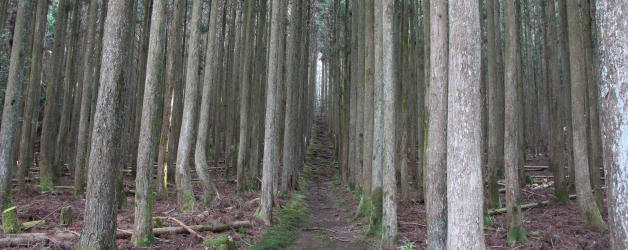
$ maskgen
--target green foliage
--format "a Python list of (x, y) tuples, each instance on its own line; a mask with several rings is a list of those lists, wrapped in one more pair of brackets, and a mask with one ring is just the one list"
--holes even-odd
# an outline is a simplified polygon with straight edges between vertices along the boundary
[(382, 202), (383, 198), (383, 192), (382, 187), (378, 187), (373, 190), (372, 195), (371, 218), (369, 227), (367, 235), (375, 235), (380, 233), (381, 229), (382, 218), (383, 212)]
[(4, 210), (2, 213), (2, 221), (3, 231), (5, 234), (9, 234), (18, 233), (20, 230), (20, 225), (18, 222), (16, 207), (14, 206)]
[(399, 250), (414, 250), (415, 248), (414, 242), (411, 241), (406, 238), (403, 242), (403, 245), (399, 247)]
[(283, 249), (289, 247), (298, 237), (300, 232), (299, 228), (304, 224), (310, 216), (310, 213), (307, 208), (306, 202), (303, 194), (293, 193), (292, 197), (288, 203), (284, 208), (277, 211), (276, 221), (277, 223), (268, 229), (258, 244), (252, 247), (252, 249)]
[(220, 249), (224, 244), (228, 250), (233, 250), (237, 249), (237, 248), (233, 239), (230, 235), (226, 234), (222, 234), (215, 237), (214, 238), (203, 243), (205, 247), (210, 247), (214, 249)]
[(511, 228), (508, 232), (507, 237), (508, 245), (513, 246), (518, 242), (520, 242), (527, 243), (528, 241), (525, 230), (521, 227), (517, 227)]

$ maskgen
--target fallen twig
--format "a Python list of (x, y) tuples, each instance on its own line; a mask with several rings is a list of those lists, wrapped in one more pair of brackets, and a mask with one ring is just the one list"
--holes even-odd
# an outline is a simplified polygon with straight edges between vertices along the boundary
[(171, 220), (178, 224), (191, 234), (192, 234), (203, 240), (205, 240), (205, 238), (197, 232), (192, 229), (179, 220), (173, 217), (167, 217), (167, 219)]
[[(524, 204), (523, 204), (519, 207), (522, 209), (526, 209), (533, 208), (535, 207), (548, 205), (551, 201), (552, 200), (545, 200), (547, 201), (536, 202)], [(488, 212), (489, 215), (505, 213), (508, 210), (505, 208), (501, 208), (499, 209), (490, 209)], [(573, 199), (576, 198), (576, 195), (571, 195), (570, 194), (569, 199)]]

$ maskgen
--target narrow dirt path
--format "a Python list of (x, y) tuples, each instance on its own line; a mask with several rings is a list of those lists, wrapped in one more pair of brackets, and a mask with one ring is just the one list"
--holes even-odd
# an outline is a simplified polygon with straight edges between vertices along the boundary
[(309, 179), (309, 184), (307, 188), (308, 194), (306, 198), (311, 215), (309, 221), (302, 227), (299, 238), (290, 249), (366, 249), (368, 246), (363, 242), (359, 240), (361, 233), (361, 229), (350, 223), (351, 218), (349, 213), (343, 211), (339, 206), (342, 201), (339, 201), (335, 195), (337, 187), (334, 184), (333, 178), (335, 171), (333, 164), (332, 146), (324, 114), (318, 112), (316, 116), (315, 125), (312, 136), (312, 140), (306, 158), (306, 165), (310, 166), (312, 174)]

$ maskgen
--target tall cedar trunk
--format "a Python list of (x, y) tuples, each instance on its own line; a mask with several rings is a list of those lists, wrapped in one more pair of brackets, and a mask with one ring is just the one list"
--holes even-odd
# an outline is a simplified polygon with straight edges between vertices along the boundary
[[(57, 89), (62, 89), (63, 73), (63, 61), (65, 53), (65, 39), (68, 4), (66, 0), (59, 0), (57, 14), (55, 18), (56, 22), (54, 36), (52, 68), (52, 79), (46, 87), (46, 97), (45, 101), (40, 142), (40, 186), (43, 192), (51, 189), (53, 184), (60, 174), (61, 168), (55, 164), (56, 144), (56, 138), (59, 122), (59, 113), (57, 101), (58, 97)], [(44, 18), (47, 18), (44, 13)], [(48, 8), (46, 7), (46, 13)]]
[(499, 169), (504, 166), (504, 84), (500, 80), (497, 62), (498, 50), (496, 38), (496, 31), (499, 27), (494, 18), (495, 13), (494, 8), (500, 8), (496, 2), (497, 0), (487, 0), (487, 46), (488, 68), (487, 72), (488, 86), (488, 158), (488, 201), (489, 207), (496, 208), (501, 207), (501, 202), (499, 196), (499, 187), (497, 183)]
[(397, 223), (396, 176), (395, 172), (396, 156), (395, 152), (396, 142), (395, 119), (395, 101), (395, 94), (396, 88), (394, 78), (395, 67), (393, 50), (394, 42), (393, 24), (395, 16), (395, 9), (394, 0), (387, 0), (383, 2), (382, 15), (377, 17), (382, 19), (381, 30), (381, 34), (382, 52), (380, 64), (382, 65), (382, 76), (381, 81), (383, 95), (379, 97), (383, 99), (383, 127), (384, 151), (377, 151), (382, 157), (383, 178), (382, 207), (383, 212), (382, 227), (382, 246), (394, 246), (397, 239)]
[[(365, 18), (364, 26), (365, 46), (364, 95), (364, 128), (362, 160), (363, 165), (362, 196), (360, 203), (363, 206), (370, 207), (371, 203), (372, 173), (372, 163), (373, 151), (374, 101), (373, 97), (374, 93), (374, 77), (373, 77), (375, 65), (374, 48), (374, 0), (366, 0), (363, 14)], [(364, 211), (365, 208), (358, 208), (359, 215), (369, 215), (370, 211), (368, 209)]]
[(560, 42), (561, 68), (562, 76), (561, 74), (562, 84), (561, 107), (565, 110), (563, 119), (565, 120), (566, 134), (567, 141), (566, 142), (566, 147), (568, 166), (568, 175), (569, 191), (573, 193), (575, 181), (575, 176), (573, 144), (572, 108), (571, 105), (571, 75), (570, 62), (569, 39), (567, 19), (567, 15), (566, 0), (558, 0), (557, 4), (558, 8), (559, 38)]
[(603, 167), (602, 162), (602, 154), (601, 133), (599, 121), (598, 102), (599, 104), (599, 75), (595, 72), (593, 64), (597, 58), (594, 54), (593, 48), (592, 27), (590, 0), (582, 0), (580, 5), (581, 9), (583, 45), (584, 46), (587, 88), (587, 103), (589, 138), (588, 145), (590, 177), (591, 184), (593, 191), (594, 197), (599, 209), (603, 208), (603, 197), (602, 184), (600, 178), (600, 168)]
[[(372, 198), (371, 213), (369, 229), (369, 234), (379, 233), (381, 229), (383, 202), (383, 171), (385, 142), (384, 131), (384, 105), (383, 98), (384, 84), (383, 63), (375, 63), (375, 77), (373, 86), (374, 88), (374, 116), (373, 139), (372, 172), (372, 184), (371, 194)], [(382, 33), (383, 27), (383, 9), (384, 5), (383, 1), (375, 1), (374, 10), (374, 51), (375, 59), (382, 58), (384, 45)], [(342, 134), (345, 135), (345, 141), (348, 131), (343, 128)], [(349, 103), (346, 101), (342, 105), (343, 109)], [(346, 115), (343, 116), (344, 122), (346, 125)], [(344, 88), (346, 89), (346, 79)], [(343, 142), (344, 146), (346, 146), (346, 142)]]
[(625, 50), (628, 46), (628, 39), (626, 17), (625, 13), (628, 9), (627, 1), (599, 0), (596, 4), (596, 20), (599, 43), (598, 51), (601, 62), (600, 67), (596, 69), (601, 73), (600, 93), (600, 124), (602, 124), (602, 130), (604, 150), (604, 163), (607, 179), (607, 198), (611, 247), (616, 250), (628, 248), (628, 159), (627, 155), (628, 149), (628, 115), (626, 103), (628, 103), (628, 90), (626, 84), (628, 63)]
[(207, 164), (207, 145), (209, 128), (210, 104), (210, 99), (217, 83), (217, 54), (216, 50), (217, 46), (216, 42), (219, 29), (217, 24), (219, 16), (219, 0), (212, 1), (209, 28), (210, 28), (207, 41), (205, 69), (203, 81), (203, 85), (202, 100), (200, 110), (200, 117), (198, 123), (198, 133), (196, 139), (194, 158), (195, 165), (197, 174), (200, 178), (203, 191), (203, 203), (208, 206), (214, 197), (215, 188), (211, 178)]
[(18, 4), (18, 11), (15, 24), (13, 39), (13, 45), (11, 49), (11, 54), (8, 78), (7, 79), (7, 86), (5, 94), (2, 115), (0, 135), (0, 208), (4, 209), (10, 204), (11, 198), (11, 182), (14, 166), (14, 157), (16, 149), (15, 143), (18, 127), (18, 118), (20, 109), (22, 88), (23, 86), (20, 76), (24, 62), (24, 46), (27, 38), (26, 29), (26, 23), (29, 18), (29, 14), (31, 11), (31, 1), (24, 0), (20, 0)]
[(358, 34), (358, 1), (351, 1), (351, 16), (350, 47), (349, 51), (350, 55), (350, 71), (349, 73), (350, 79), (348, 91), (349, 98), (348, 115), (348, 126), (349, 131), (348, 138), (348, 156), (347, 160), (348, 166), (348, 183), (350, 188), (354, 188), (356, 184), (356, 154), (357, 132), (356, 115), (357, 95), (356, 97), (358, 81)]
[(32, 130), (37, 130), (38, 117), (39, 111), (41, 77), (43, 72), (42, 65), (42, 61), (44, 41), (46, 21), (47, 21), (46, 15), (49, 3), (45, 2), (41, 8), (37, 2), (37, 9), (34, 23), (36, 23), (35, 29), (33, 33), (33, 40), (31, 51), (31, 59), (29, 85), (27, 88), (28, 93), (24, 109), (23, 121), (21, 129), (21, 134), (19, 144), (19, 150), (17, 175), (18, 191), (23, 191), (25, 184), (25, 177), (27, 177), (29, 169), (33, 162), (34, 140), (35, 139), (32, 135)]
[(273, 182), (277, 177), (275, 168), (278, 168), (280, 155), (279, 154), (280, 132), (278, 123), (282, 122), (277, 119), (281, 103), (279, 91), (281, 91), (278, 82), (280, 82), (282, 77), (280, 67), (283, 53), (279, 49), (281, 48), (280, 43), (284, 36), (282, 25), (282, 20), (285, 15), (286, 6), (286, 0), (277, 0), (271, 2), (270, 38), (268, 60), (267, 80), (266, 103), (265, 126), (264, 140), (263, 169), (261, 191), (261, 202), (257, 216), (261, 218), (266, 225), (270, 225), (272, 218), (273, 190)]
[(520, 204), (519, 169), (523, 167), (523, 162), (520, 161), (520, 139), (522, 139), (520, 132), (520, 127), (522, 124), (518, 122), (520, 112), (516, 112), (520, 103), (521, 93), (518, 88), (521, 83), (521, 62), (519, 14), (519, 0), (505, 2), (505, 46), (505, 80), (504, 84), (505, 102), (505, 125), (504, 158), (506, 181), (506, 194), (508, 230), (507, 240), (511, 246), (518, 241), (527, 241), (525, 231), (522, 225), (522, 218)]
[(355, 118), (356, 120), (356, 124), (355, 165), (356, 169), (355, 173), (356, 187), (361, 191), (362, 183), (362, 159), (363, 137), (364, 111), (364, 81), (365, 77), (364, 66), (365, 65), (364, 60), (364, 18), (364, 0), (363, 0), (358, 3), (357, 15), (358, 29), (356, 30), (357, 34), (357, 50), (355, 51), (357, 54), (357, 71), (356, 75), (357, 79), (356, 92), (356, 105), (355, 110), (356, 114)]
[(481, 123), (479, 113), (481, 112), (480, 73), (481, 47), (480, 20), (475, 1), (453, 1), (449, 0), (449, 54), (448, 83), (447, 158), (447, 206), (448, 210), (447, 243), (447, 249), (485, 249), (483, 229), (483, 203), (481, 165)]
[(199, 55), (200, 51), (202, 0), (194, 0), (192, 8), (192, 17), (190, 25), (191, 30), (186, 69), (185, 94), (181, 130), (177, 154), (176, 171), (175, 182), (176, 180), (177, 196), (179, 210), (183, 212), (187, 212), (196, 210), (196, 202), (192, 187), (189, 164), (192, 151), (192, 141), (195, 137), (194, 134), (196, 123), (197, 107), (198, 103), (197, 99), (199, 76), (198, 72), (200, 57), (195, 55)]
[[(33, 61), (31, 63), (30, 75), (31, 85), (39, 84), (43, 73), (42, 66), (42, 56), (44, 44), (44, 39), (46, 31), (48, 7), (49, 2), (40, 0), (41, 1), (37, 1), (37, 10), (35, 16), (36, 23), (33, 36), (33, 45), (31, 53)], [(47, 131), (51, 133), (46, 135), (44, 125), (46, 122), (46, 111), (48, 111), (51, 116), (54, 110), (48, 110), (53, 107), (44, 110), (44, 119), (42, 123), (42, 134), (40, 146), (40, 158), (39, 162), (40, 172), (40, 186), (43, 192), (50, 190), (55, 179), (55, 170), (51, 160), (48, 160), (55, 155), (48, 156), (45, 152), (48, 145), (44, 143), (52, 141), (52, 131)], [(54, 99), (57, 95), (50, 95), (50, 99), (48, 93), (46, 93), (46, 100)], [(53, 83), (48, 85), (56, 84), (53, 78)], [(48, 138), (43, 139), (45, 134)], [(41, 155), (43, 151), (45, 155)]]
[(153, 192), (152, 188), (153, 176), (153, 164), (157, 153), (156, 146), (159, 141), (158, 137), (162, 124), (161, 124), (163, 93), (163, 84), (162, 80), (166, 37), (166, 21), (167, 17), (166, 13), (167, 5), (166, 1), (156, 1), (152, 7), (151, 23), (148, 53), (147, 59), (146, 78), (143, 100), (143, 106), (138, 149), (135, 194), (134, 233), (132, 239), (135, 246), (152, 246), (154, 243), (154, 238), (152, 233), (153, 199)]
[[(168, 136), (167, 165), (167, 173), (166, 180), (171, 183), (175, 180), (175, 174), (176, 154), (178, 151), (179, 139), (181, 128), (183, 109), (183, 94), (185, 74), (184, 65), (184, 53), (185, 47), (184, 43), (186, 27), (185, 23), (187, 8), (187, 1), (173, 1), (172, 22), (169, 23), (169, 35), (167, 47), (166, 78), (168, 85), (172, 86), (172, 97), (171, 128)], [(165, 182), (160, 181), (160, 186), (163, 186), (163, 191), (165, 194)], [(162, 177), (158, 173), (158, 178)], [(159, 194), (159, 186), (157, 189)]]
[(86, 167), (88, 140), (88, 129), (91, 117), (90, 112), (92, 87), (93, 87), (94, 68), (96, 57), (94, 56), (97, 41), (96, 38), (96, 28), (98, 16), (98, 7), (104, 5), (102, 0), (90, 1), (87, 20), (87, 37), (84, 45), (83, 60), (82, 93), (78, 130), (76, 151), (74, 169), (74, 195), (81, 198), (85, 192), (86, 176), (87, 165)]
[(291, 13), (289, 19), (287, 31), (286, 46), (286, 93), (285, 116), (283, 143), (283, 164), (281, 186), (280, 191), (285, 192), (289, 189), (293, 189), (297, 187), (297, 171), (300, 161), (296, 153), (297, 146), (299, 139), (297, 128), (298, 116), (299, 110), (297, 110), (298, 96), (298, 87), (300, 83), (298, 80), (298, 59), (297, 55), (299, 47), (299, 27), (298, 22), (300, 18), (300, 9), (303, 1), (289, 0), (289, 8)]
[(429, 68), (425, 69), (429, 71), (428, 104), (428, 129), (426, 150), (425, 181), (426, 214), (427, 220), (427, 243), (429, 249), (445, 249), (447, 232), (447, 199), (448, 195), (447, 186), (447, 141), (448, 95), (448, 44), (449, 40), (448, 31), (448, 2), (444, 0), (431, 0), (430, 11), (430, 35)]
[(69, 152), (71, 135), (70, 130), (71, 119), (72, 109), (72, 96), (73, 87), (76, 81), (77, 69), (74, 65), (79, 65), (75, 59), (79, 48), (78, 43), (80, 20), (79, 12), (80, 10), (80, 3), (76, 1), (70, 1), (68, 8), (72, 7), (72, 17), (70, 25), (70, 33), (67, 37), (67, 52), (65, 60), (65, 64), (63, 95), (59, 125), (59, 130), (56, 136), (56, 148), (57, 150), (54, 162), (55, 166), (61, 166), (65, 163), (68, 163), (69, 169), (71, 170), (72, 166), (69, 162), (70, 156)]
[(573, 137), (573, 148), (576, 189), (580, 214), (586, 226), (593, 226), (602, 229), (606, 227), (592, 193), (590, 180), (589, 161), (587, 151), (587, 125), (588, 121), (585, 115), (586, 93), (587, 88), (586, 81), (586, 75), (584, 57), (584, 49), (582, 39), (582, 22), (577, 1), (568, 1), (567, 5), (568, 13), (569, 44), (571, 76), (571, 99), (572, 115)]
[(396, 107), (399, 107), (396, 113), (398, 118), (396, 134), (398, 148), (398, 152), (396, 155), (396, 159), (400, 166), (401, 197), (399, 199), (403, 201), (408, 200), (409, 184), (409, 161), (408, 156), (409, 146), (408, 141), (410, 141), (408, 130), (410, 126), (408, 118), (409, 101), (408, 97), (411, 95), (410, 88), (410, 79), (409, 50), (409, 32), (408, 28), (409, 22), (409, 1), (403, 0), (400, 12), (400, 27), (398, 28), (400, 32), (400, 43), (395, 43), (399, 47), (400, 62), (397, 67), (399, 82), (396, 91), (400, 94), (399, 98), (395, 98)]
[(243, 191), (246, 185), (244, 178), (244, 171), (247, 166), (247, 158), (249, 147), (249, 123), (248, 119), (249, 117), (250, 101), (251, 81), (249, 81), (249, 76), (251, 69), (251, 58), (248, 57), (252, 54), (253, 38), (250, 34), (252, 31), (254, 22), (253, 13), (254, 6), (252, 1), (249, 1), (246, 5), (246, 23), (243, 32), (244, 36), (241, 51), (242, 55), (240, 57), (241, 62), (240, 87), (240, 103), (239, 138), (237, 162), (237, 191)]
[(565, 157), (564, 148), (565, 142), (563, 132), (563, 125), (564, 120), (562, 119), (564, 111), (559, 103), (561, 97), (559, 63), (557, 44), (555, 9), (554, 0), (544, 0), (544, 18), (545, 34), (544, 39), (546, 51), (545, 58), (547, 67), (547, 95), (549, 110), (549, 124), (550, 122), (549, 133), (550, 137), (548, 142), (549, 148), (549, 166), (552, 171), (554, 179), (554, 194), (559, 202), (568, 202), (568, 192), (565, 181)]
[(123, 67), (127, 58), (127, 47), (125, 43), (131, 34), (130, 30), (132, 19), (133, 2), (124, 0), (109, 0), (103, 35), (103, 45), (101, 79), (98, 99), (96, 107), (93, 133), (88, 172), (88, 179), (84, 221), (81, 237), (76, 249), (116, 249), (116, 231), (117, 195), (123, 195), (116, 193), (116, 181), (123, 162), (121, 143), (123, 131), (122, 99), (130, 84), (126, 81)]
[[(430, 71), (426, 68), (425, 51), (424, 45), (427, 41), (429, 36), (429, 31), (425, 33), (421, 30), (422, 26), (415, 22), (416, 27), (414, 32), (416, 33), (415, 38), (416, 40), (414, 58), (416, 71), (415, 75), (417, 80), (417, 90), (416, 111), (417, 116), (416, 127), (416, 135), (415, 140), (411, 143), (417, 143), (416, 156), (411, 154), (411, 160), (416, 159), (416, 164), (411, 165), (416, 167), (415, 174), (415, 186), (419, 191), (419, 199), (424, 200), (425, 196), (424, 189), (425, 191), (424, 178), (425, 148), (425, 131), (427, 118), (427, 114), (425, 106), (426, 100), (426, 90), (428, 79), (425, 73)], [(417, 10), (423, 6), (417, 4), (415, 8), (415, 14), (422, 23), (423, 26), (427, 24), (427, 18), (428, 9)], [(419, 18), (420, 14), (420, 12), (424, 16)]]

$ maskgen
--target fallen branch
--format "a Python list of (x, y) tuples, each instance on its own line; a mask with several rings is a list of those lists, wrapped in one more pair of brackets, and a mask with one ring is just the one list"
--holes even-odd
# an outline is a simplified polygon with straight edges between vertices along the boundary
[(331, 229), (316, 227), (313, 227), (309, 228), (305, 228), (301, 230), (306, 231), (328, 231), (333, 233), (337, 233), (337, 231)]
[[(524, 204), (520, 206), (520, 209), (527, 209), (536, 207), (541, 206), (545, 206), (549, 204), (550, 204), (551, 200), (545, 200), (547, 201), (536, 202)], [(498, 214), (504, 213), (507, 212), (507, 208), (501, 208), (497, 209), (490, 209), (488, 212), (489, 215)], [(569, 199), (575, 199), (576, 197), (576, 195), (571, 195), (570, 194)]]
[[(0, 248), (22, 245), (32, 244), (47, 240), (55, 242), (60, 241), (67, 241), (79, 238), (79, 235), (75, 233), (66, 231), (57, 231), (50, 233), (31, 233), (9, 234), (5, 234), (4, 238), (0, 238)], [(216, 232), (222, 232), (231, 229), (243, 228), (252, 226), (251, 221), (236, 221), (229, 224), (215, 223), (207, 225), (199, 225), (187, 226), (191, 229), (197, 232), (207, 231)], [(163, 228), (153, 228), (153, 234), (157, 236), (158, 235), (172, 234), (189, 233), (184, 227), (165, 227)], [(127, 238), (132, 236), (133, 232), (132, 230), (117, 229), (117, 238)]]
[(173, 217), (167, 217), (167, 219), (171, 220), (178, 224), (191, 234), (195, 235), (196, 236), (202, 240), (204, 240), (206, 239), (197, 232), (192, 229), (179, 220)]

